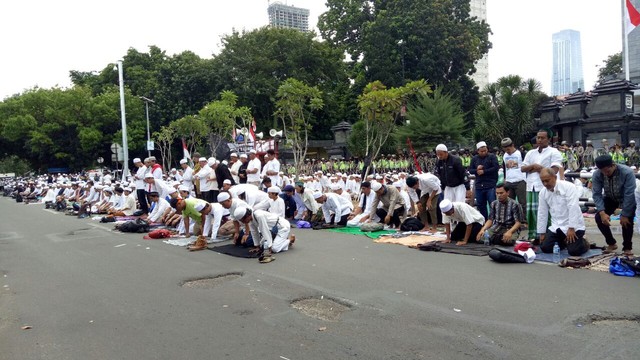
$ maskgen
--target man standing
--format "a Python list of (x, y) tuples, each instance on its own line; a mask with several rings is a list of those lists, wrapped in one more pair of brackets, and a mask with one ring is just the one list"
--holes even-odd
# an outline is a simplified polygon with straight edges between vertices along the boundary
[(143, 215), (149, 213), (149, 207), (146, 188), (144, 180), (147, 168), (142, 162), (140, 158), (135, 158), (133, 161), (135, 166), (139, 168), (138, 169), (134, 176), (136, 192), (136, 195)]
[(199, 180), (200, 198), (208, 202), (211, 202), (210, 192), (211, 188), (210, 176), (212, 172), (211, 168), (208, 164), (207, 158), (204, 157), (200, 157), (199, 160), (200, 169), (197, 174)]
[(441, 183), (441, 187), (444, 191), (444, 198), (454, 202), (464, 202), (467, 196), (471, 195), (469, 182), (466, 171), (462, 165), (460, 158), (454, 155), (449, 154), (447, 147), (443, 144), (439, 144), (436, 148), (436, 153), (438, 160), (436, 164), (436, 173)]
[[(436, 232), (437, 218), (437, 210), (438, 198), (442, 191), (440, 180), (434, 175), (428, 172), (407, 178), (406, 184), (409, 189), (409, 194), (413, 201), (417, 203), (418, 211), (418, 217), (424, 225), (423, 231), (428, 230), (432, 232)], [(416, 190), (420, 191), (419, 200)], [(428, 221), (430, 216), (431, 222)]]
[(476, 144), (477, 154), (473, 157), (469, 169), (470, 173), (476, 176), (475, 181), (475, 194), (476, 206), (485, 219), (488, 218), (488, 206), (496, 199), (495, 188), (498, 178), (499, 165), (496, 155), (489, 153), (486, 143), (482, 141)]
[[(575, 186), (571, 182), (557, 180), (555, 171), (549, 168), (545, 168), (540, 171), (540, 178), (544, 188), (540, 191), (537, 230), (541, 243), (540, 249), (545, 253), (552, 253), (556, 242), (562, 250), (566, 247), (570, 256), (579, 256), (588, 251), (590, 247), (584, 238), (585, 226), (579, 203), (579, 194)], [(549, 213), (551, 217), (551, 225), (547, 228)]]
[(540, 171), (545, 168), (554, 168), (556, 172), (560, 174), (560, 179), (564, 181), (564, 169), (562, 166), (562, 157), (558, 150), (549, 146), (551, 135), (549, 130), (544, 129), (538, 131), (536, 138), (537, 148), (528, 151), (522, 164), (521, 172), (526, 173), (527, 194), (526, 205), (526, 221), (528, 225), (528, 233), (529, 239), (537, 239), (537, 235), (536, 231), (537, 227), (538, 203), (538, 195), (543, 187), (540, 177)]
[(526, 195), (527, 187), (525, 179), (526, 179), (526, 174), (521, 171), (521, 169), (523, 162), (523, 158), (519, 150), (516, 149), (515, 146), (510, 138), (505, 138), (501, 140), (501, 145), (505, 151), (503, 159), (504, 159), (505, 175), (505, 186), (511, 199), (517, 200), (523, 212), (526, 208)]
[(238, 155), (235, 153), (231, 153), (230, 156), (230, 171), (233, 178), (236, 184), (240, 183), (239, 172), (240, 167), (243, 163), (238, 159)]
[(611, 252), (615, 251), (618, 247), (610, 229), (610, 216), (618, 208), (622, 209), (620, 216), (620, 224), (622, 228), (623, 246), (623, 253), (628, 256), (632, 256), (632, 246), (633, 224), (636, 206), (635, 198), (636, 180), (633, 171), (628, 167), (624, 165), (614, 163), (610, 155), (601, 155), (596, 158), (595, 162), (598, 169), (594, 172), (592, 177), (593, 187), (593, 198), (596, 205), (596, 214), (595, 219), (601, 233), (603, 234), (608, 245), (606, 251)]
[(249, 153), (249, 162), (247, 166), (247, 183), (254, 185), (258, 188), (260, 185), (260, 176), (261, 164), (260, 159), (256, 156), (256, 151), (252, 149)]
[(190, 193), (193, 189), (193, 172), (192, 168), (188, 165), (187, 160), (188, 159), (180, 159), (180, 164), (183, 170), (182, 183), (189, 191)]
[(274, 150), (270, 148), (267, 153), (269, 160), (265, 165), (265, 175), (271, 178), (272, 186), (281, 186), (281, 179), (279, 175), (280, 171), (280, 163), (278, 159)]
[(240, 161), (241, 165), (239, 166), (238, 171), (239, 184), (246, 184), (247, 182), (247, 173), (248, 159), (246, 154), (241, 154), (240, 157)]
[(509, 195), (503, 184), (498, 184), (496, 187), (497, 200), (493, 201), (491, 204), (489, 217), (484, 225), (477, 235), (476, 239), (479, 243), (487, 230), (489, 232), (490, 244), (497, 245), (509, 246), (513, 245), (518, 236), (523, 214), (521, 208), (517, 202), (509, 197)]

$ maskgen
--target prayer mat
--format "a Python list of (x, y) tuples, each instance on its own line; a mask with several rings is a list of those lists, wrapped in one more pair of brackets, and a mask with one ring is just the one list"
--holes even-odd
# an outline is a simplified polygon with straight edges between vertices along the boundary
[(382, 236), (373, 241), (379, 243), (392, 244), (396, 244), (408, 246), (414, 248), (421, 244), (435, 241), (439, 241), (443, 240), (443, 236), (431, 235), (412, 235), (401, 237), (396, 237), (392, 235), (385, 235), (387, 236)]
[[(558, 255), (554, 257), (554, 254), (550, 253), (549, 254), (540, 252), (536, 252), (536, 256), (535, 261), (547, 262), (557, 264), (562, 260), (569, 257), (568, 251), (566, 249), (561, 251)], [(587, 259), (594, 256), (601, 255), (603, 251), (600, 249), (591, 249), (584, 253), (580, 257)]]
[(380, 236), (390, 234), (394, 234), (398, 232), (395, 230), (384, 230), (373, 232), (362, 232), (359, 228), (355, 227), (345, 227), (341, 228), (326, 229), (333, 232), (346, 234), (359, 235), (364, 235), (370, 238), (375, 239), (379, 238)]
[(236, 257), (245, 258), (257, 258), (259, 254), (248, 253), (251, 248), (247, 247), (236, 246), (233, 244), (226, 244), (220, 246), (210, 247), (207, 249), (212, 251)]

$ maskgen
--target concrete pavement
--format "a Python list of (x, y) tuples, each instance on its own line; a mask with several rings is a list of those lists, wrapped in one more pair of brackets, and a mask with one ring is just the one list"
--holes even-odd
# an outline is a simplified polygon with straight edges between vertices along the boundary
[[(398, 245), (376, 244), (364, 237), (309, 230), (295, 230), (298, 240), (291, 252), (276, 255), (276, 262), (261, 265), (254, 259), (235, 258), (210, 251), (192, 252), (154, 240), (143, 240), (140, 234), (125, 234), (109, 231), (114, 226), (43, 210), (43, 206), (17, 204), (8, 198), (0, 198), (0, 358), (5, 359), (444, 359), (548, 359), (631, 359), (639, 352), (638, 336), (640, 312), (640, 278), (625, 278), (588, 270), (569, 270), (543, 264), (497, 264), (484, 257), (423, 252)], [(308, 298), (329, 306), (318, 311), (332, 312), (330, 300), (347, 310), (335, 321), (325, 321), (304, 314), (293, 308), (290, 303)], [(227, 274), (237, 274), (206, 289), (182, 287), (184, 281)], [(31, 330), (20, 330), (23, 325), (33, 326)]]

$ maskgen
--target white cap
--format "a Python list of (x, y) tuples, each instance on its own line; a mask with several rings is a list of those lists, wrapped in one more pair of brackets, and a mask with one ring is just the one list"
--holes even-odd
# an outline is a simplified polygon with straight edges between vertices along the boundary
[(273, 187), (269, 187), (267, 191), (269, 193), (274, 193), (278, 194), (282, 191), (281, 190), (278, 186), (271, 186)]
[(440, 144), (436, 146), (436, 151), (448, 151), (448, 150), (445, 144)]
[(323, 193), (321, 192), (314, 192), (313, 195), (314, 199), (316, 199), (316, 200), (320, 198), (322, 195), (323, 197)]
[(180, 182), (178, 181), (173, 181), (172, 183), (171, 181), (171, 186), (175, 187), (176, 185), (180, 185)]
[(251, 154), (256, 154), (257, 153), (256, 150), (252, 149), (248, 152)]
[(207, 202), (203, 200), (201, 200), (195, 203), (194, 208), (196, 211), (200, 211), (204, 209), (207, 204)]
[(180, 162), (180, 164), (187, 164), (188, 160), (187, 162), (187, 159), (181, 159)]
[(246, 160), (247, 156), (247, 155), (243, 153), (244, 154), (242, 154), (238, 157), (242, 158), (245, 158)]
[(188, 187), (185, 185), (180, 185), (178, 188), (179, 191), (188, 191), (186, 192), (190, 191)]
[(220, 203), (230, 199), (231, 197), (229, 193), (227, 192), (220, 192), (217, 197), (217, 201)]
[(139, 158), (134, 158), (133, 161), (134, 165), (136, 163), (140, 163), (141, 161), (141, 159)]
[(235, 153), (231, 153), (230, 156), (231, 157), (237, 157), (239, 156)]
[(232, 183), (230, 179), (225, 179), (223, 182), (223, 184), (227, 184), (231, 185)]
[(204, 162), (202, 161), (206, 162), (207, 160), (208, 159), (204, 157), (200, 157), (198, 161), (200, 162)]
[(150, 172), (146, 174), (145, 173), (145, 178), (154, 178), (153, 174)]
[(238, 220), (242, 219), (246, 214), (248, 209), (245, 207), (238, 207), (234, 212), (234, 218), (236, 218)]
[(447, 199), (445, 199), (440, 202), (439, 206), (442, 212), (447, 212), (453, 208), (453, 205), (451, 201)]
[(393, 186), (399, 189), (402, 187), (402, 183), (399, 181), (397, 181), (393, 183)]
[(129, 187), (125, 187), (123, 190), (125, 191), (132, 192), (132, 189)]
[(482, 141), (481, 141), (476, 144), (476, 149), (480, 149), (482, 147), (487, 147), (487, 146), (486, 142)]
[(334, 191), (341, 189), (341, 186), (339, 184), (335, 183), (330, 185), (331, 190)]
[(167, 191), (169, 195), (177, 192), (177, 189), (175, 188), (169, 188), (171, 189), (167, 189), (169, 190)]
[(375, 182), (371, 183), (371, 188), (374, 192), (378, 191), (382, 188), (382, 184), (378, 182)]

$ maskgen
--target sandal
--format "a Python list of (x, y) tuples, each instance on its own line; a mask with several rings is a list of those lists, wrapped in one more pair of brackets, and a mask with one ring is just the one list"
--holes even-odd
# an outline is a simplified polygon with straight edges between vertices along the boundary
[(618, 248), (618, 246), (614, 244), (615, 245), (609, 245), (603, 250), (603, 254), (607, 254), (614, 253)]
[(275, 257), (274, 257), (271, 255), (264, 255), (259, 258), (259, 262), (263, 264), (273, 262), (271, 261), (275, 261)]
[(634, 257), (634, 255), (632, 251), (633, 250), (626, 250), (624, 251), (623, 252), (623, 256), (625, 256), (630, 258)]

